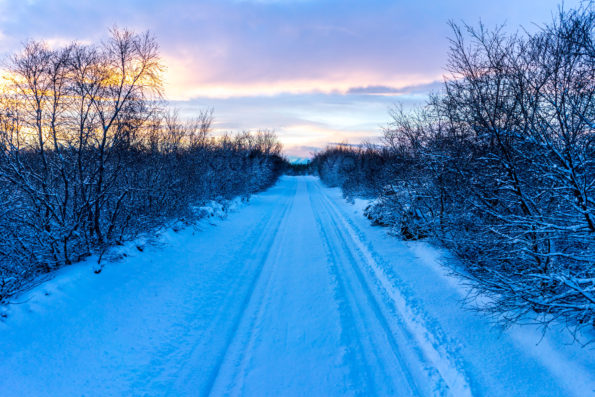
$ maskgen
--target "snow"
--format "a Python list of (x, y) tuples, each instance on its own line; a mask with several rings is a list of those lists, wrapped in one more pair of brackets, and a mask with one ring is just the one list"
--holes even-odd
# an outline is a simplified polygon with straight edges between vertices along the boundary
[(592, 348), (569, 344), (566, 334), (554, 330), (543, 337), (532, 325), (499, 330), (482, 314), (461, 307), (468, 288), (450, 275), (442, 262), (450, 259), (446, 253), (425, 243), (406, 243), (387, 235), (386, 230), (372, 225), (361, 214), (366, 202), (346, 203), (337, 189), (327, 189), (314, 177), (284, 177), (275, 187), (252, 198), (249, 204), (221, 216), (219, 206), (203, 209), (213, 216), (197, 225), (164, 231), (158, 238), (144, 238), (119, 249), (119, 260), (106, 262), (101, 274), (93, 274), (95, 258), (57, 271), (52, 279), (20, 296), (4, 310), (6, 317), (0, 317), (0, 396), (211, 395), (567, 395), (587, 396), (595, 392), (595, 361)]

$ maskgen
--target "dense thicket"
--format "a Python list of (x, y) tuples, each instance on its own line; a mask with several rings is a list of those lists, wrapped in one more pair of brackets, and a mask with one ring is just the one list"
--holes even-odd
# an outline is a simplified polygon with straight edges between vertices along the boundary
[(173, 113), (166, 111), (161, 96), (161, 67), (156, 41), (150, 36), (115, 30), (109, 40), (99, 46), (73, 44), (67, 48), (52, 50), (37, 42), (27, 43), (21, 53), (12, 58), (0, 99), (0, 301), (36, 275), (75, 261), (123, 240), (175, 217), (192, 217), (194, 207), (208, 200), (249, 194), (271, 185), (280, 173), (284, 161), (280, 156), (280, 146), (274, 134), (266, 131), (214, 138), (209, 136), (212, 119), (211, 112), (203, 112), (194, 121), (182, 121)]
[(347, 194), (364, 192), (378, 197), (377, 203), (366, 212), (376, 222), (392, 226), (407, 238), (430, 236), (443, 243), (460, 257), (465, 268), (461, 273), (473, 280), (477, 291), (491, 296), (487, 309), (508, 323), (530, 315), (545, 324), (557, 318), (567, 322), (574, 331), (584, 325), (595, 326), (595, 52), (593, 33), (595, 15), (591, 5), (579, 9), (560, 13), (554, 22), (534, 34), (508, 34), (501, 30), (452, 25), (453, 31), (448, 68), (451, 73), (441, 93), (434, 95), (422, 109), (409, 113), (397, 108), (391, 112), (392, 121), (385, 130), (385, 148), (332, 148), (316, 156), (314, 163), (323, 181), (343, 187)]

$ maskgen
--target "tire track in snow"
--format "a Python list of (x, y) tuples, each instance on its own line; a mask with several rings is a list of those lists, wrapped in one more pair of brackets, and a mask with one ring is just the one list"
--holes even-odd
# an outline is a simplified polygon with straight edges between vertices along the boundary
[[(351, 336), (360, 349), (367, 362), (365, 369), (368, 377), (366, 395), (388, 394), (393, 395), (421, 395), (420, 388), (410, 371), (409, 366), (390, 327), (389, 322), (382, 311), (376, 298), (365, 281), (357, 263), (357, 259), (351, 251), (351, 247), (345, 239), (338, 224), (334, 221), (331, 210), (325, 201), (322, 191), (318, 188), (318, 206), (321, 210), (317, 214), (326, 213), (327, 219), (323, 220), (322, 216), (317, 215), (317, 222), (328, 251), (331, 268), (338, 283), (339, 291), (339, 299), (347, 304), (349, 310), (343, 317), (351, 318), (351, 324), (345, 324), (356, 329), (355, 335)], [(384, 378), (375, 385), (373, 377), (384, 371)], [(381, 345), (385, 345), (391, 352), (392, 359), (383, 354)], [(386, 383), (394, 386), (388, 390), (377, 390), (377, 387), (386, 387)], [(369, 324), (370, 319), (376, 319), (375, 324)], [(398, 389), (405, 383), (406, 390)], [(372, 360), (376, 361), (376, 365), (370, 365)], [(369, 370), (376, 370), (372, 374)], [(397, 363), (398, 369), (393, 366)], [(368, 345), (364, 349), (363, 344)], [(358, 316), (354, 317), (357, 312)]]
[[(286, 243), (289, 239), (289, 228), (283, 226), (287, 223), (287, 214), (292, 210), (296, 195), (292, 195), (293, 199), (287, 209), (283, 214), (282, 218), (276, 228), (276, 232), (267, 251), (268, 253), (263, 262), (260, 279), (255, 286), (251, 294), (250, 301), (245, 309), (237, 329), (234, 341), (230, 344), (224, 360), (219, 371), (218, 377), (213, 385), (211, 392), (225, 389), (225, 393), (215, 393), (229, 395), (244, 395), (244, 382), (249, 370), (249, 366), (258, 331), (258, 324), (262, 323), (263, 315), (273, 297), (270, 293), (273, 280)], [(223, 375), (223, 368), (228, 369), (229, 373)]]
[[(212, 367), (205, 369), (208, 374), (207, 378), (203, 385), (196, 386), (199, 390), (196, 394), (205, 396), (210, 394), (215, 383), (231, 344), (232, 344), (244, 314), (256, 287), (269, 253), (270, 248), (274, 241), (280, 224), (291, 208), (294, 195), (290, 195), (277, 212), (273, 212), (265, 221), (255, 228), (257, 236), (247, 238), (244, 245), (251, 248), (238, 250), (238, 256), (232, 260), (239, 263), (247, 262), (227, 295), (223, 304), (214, 319), (210, 327), (198, 336), (197, 342), (192, 349), (189, 357), (184, 362), (178, 373), (177, 380), (168, 391), (168, 395), (179, 395), (178, 390), (187, 390), (188, 384), (192, 384), (193, 373), (188, 373), (193, 367), (192, 363), (201, 362), (201, 353), (205, 351), (205, 347), (213, 344), (213, 334), (224, 334), (224, 341), (222, 346), (215, 347), (218, 351)], [(246, 280), (250, 280), (247, 287), (241, 289), (242, 285), (246, 284)], [(225, 317), (233, 313), (231, 322)], [(241, 290), (242, 295), (241, 300), (237, 298)], [(246, 252), (251, 253), (247, 257)], [(211, 350), (215, 348), (211, 346)]]
[[(327, 255), (328, 264), (332, 278), (336, 282), (335, 293), (335, 298), (338, 307), (341, 324), (341, 335), (342, 343), (346, 346), (347, 364), (353, 378), (352, 387), (361, 387), (365, 384), (371, 394), (376, 394), (374, 384), (369, 382), (372, 379), (371, 366), (367, 365), (355, 367), (351, 364), (366, 360), (361, 332), (359, 332), (354, 320), (355, 319), (354, 306), (347, 297), (346, 284), (338, 269), (338, 259), (333, 249), (327, 232), (318, 211), (314, 211), (316, 221), (319, 234), (323, 242)], [(310, 201), (314, 207), (310, 190), (308, 188)], [(363, 394), (366, 390), (358, 390), (355, 391)]]
[(204, 387), (201, 395), (209, 395), (211, 394), (230, 348), (235, 339), (243, 319), (252, 299), (257, 285), (262, 275), (264, 266), (270, 253), (270, 249), (274, 242), (280, 225), (291, 208), (295, 195), (290, 196), (281, 213), (278, 217), (272, 216), (270, 220), (275, 221), (270, 223), (263, 230), (263, 235), (252, 251), (257, 253), (257, 268), (254, 275), (249, 283), (248, 292), (241, 301), (240, 309), (234, 317), (231, 330), (227, 336), (224, 348), (219, 355), (207, 383)]
[[(336, 204), (325, 194), (319, 182), (317, 186), (321, 196), (325, 202), (325, 207), (333, 216), (328, 216), (333, 224), (347, 236), (342, 236), (345, 247), (352, 252), (354, 256), (359, 256), (366, 267), (370, 270), (380, 294), (389, 297), (395, 310), (405, 327), (410, 339), (420, 348), (423, 353), (425, 360), (432, 364), (448, 387), (449, 392), (457, 396), (471, 396), (471, 390), (465, 375), (458, 369), (454, 359), (435, 341), (435, 337), (424, 325), (422, 319), (415, 315), (408, 305), (407, 301), (380, 266), (376, 258), (381, 259), (371, 246), (366, 246), (352, 224), (338, 208)], [(352, 263), (355, 267), (356, 260)], [(365, 282), (362, 277), (361, 282)]]
[[(177, 379), (187, 379), (190, 375), (185, 371), (187, 363), (192, 362), (196, 351), (202, 351), (201, 347), (205, 346), (206, 342), (211, 340), (217, 326), (225, 315), (231, 310), (236, 300), (236, 295), (242, 292), (241, 286), (254, 270), (247, 262), (239, 271), (223, 299), (221, 305), (214, 316), (210, 326), (201, 330), (198, 324), (202, 319), (196, 316), (196, 309), (200, 307), (201, 302), (183, 302), (180, 306), (186, 313), (183, 319), (172, 326), (181, 332), (172, 332), (176, 335), (186, 333), (183, 341), (174, 338), (165, 343), (153, 360), (138, 373), (149, 373), (153, 375), (146, 378), (151, 380), (148, 384), (146, 379), (135, 382), (131, 392), (143, 390), (149, 391), (170, 384), (166, 389), (170, 395)], [(252, 229), (241, 245), (234, 249), (236, 255), (220, 266), (226, 267), (233, 263), (241, 262), (240, 256), (251, 249), (254, 245), (254, 241), (262, 235), (262, 231), (274, 218), (275, 212), (268, 217), (264, 217)], [(180, 349), (181, 342), (194, 341), (190, 349)]]

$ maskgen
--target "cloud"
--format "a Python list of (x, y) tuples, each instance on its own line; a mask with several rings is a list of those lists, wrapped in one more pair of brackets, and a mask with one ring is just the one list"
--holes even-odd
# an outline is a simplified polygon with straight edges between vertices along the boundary
[[(431, 0), (404, 1), (384, 0), (357, 1), (353, 0), (169, 0), (108, 0), (91, 2), (75, 0), (31, 1), (15, 0), (0, 0), (0, 55), (15, 52), (26, 39), (47, 39), (55, 46), (72, 41), (98, 42), (106, 38), (108, 29), (115, 25), (141, 31), (149, 30), (157, 37), (167, 71), (165, 75), (166, 95), (189, 115), (198, 108), (214, 107), (218, 130), (268, 128), (275, 129), (290, 152), (303, 153), (306, 147), (320, 147), (329, 142), (348, 140), (353, 143), (380, 136), (380, 126), (388, 120), (387, 110), (395, 101), (408, 105), (422, 103), (428, 92), (438, 89), (447, 59), (449, 29), (446, 23), (449, 19), (474, 23), (481, 18), (488, 26), (506, 21), (514, 30), (519, 23), (532, 30), (530, 23), (547, 21), (560, 0), (503, 0), (496, 2), (457, 0), (442, 2)], [(566, 0), (566, 7), (573, 7), (580, 0)]]
[(138, 30), (151, 30), (160, 42), (164, 62), (168, 68), (166, 76), (166, 92), (172, 99), (187, 99), (200, 96), (223, 97), (318, 92), (381, 95), (401, 93), (405, 87), (427, 84), (440, 79), (446, 59), (449, 29), (446, 23), (447, 19), (476, 21), (478, 16), (499, 22), (507, 18), (513, 23), (523, 17), (525, 23), (549, 17), (558, 0), (536, 0), (519, 3), (512, 0), (501, 0), (499, 7), (460, 0), (453, 0), (446, 4), (425, 0), (415, 2), (332, 0), (317, 1), (263, 0), (229, 1), (215, 0), (190, 1), (174, 0), (166, 2), (151, 0), (84, 2), (77, 0), (55, 0), (51, 2), (25, 2), (21, 0), (6, 0), (1, 3), (0, 30), (6, 34), (6, 47), (14, 46), (28, 38), (52, 38), (67, 42), (74, 40), (98, 41), (106, 36), (108, 28), (116, 24)]
[(409, 85), (402, 87), (396, 87), (380, 85), (353, 87), (347, 90), (346, 94), (353, 95), (386, 95), (407, 94), (426, 93), (437, 90), (443, 85), (442, 80), (436, 80), (428, 83)]
[(322, 150), (321, 147), (315, 146), (311, 146), (303, 145), (301, 146), (296, 146), (286, 149), (285, 152), (286, 155), (291, 162), (299, 163), (303, 163), (307, 159), (311, 158), (314, 154)]
[(382, 134), (382, 128), (389, 120), (388, 110), (395, 103), (402, 103), (406, 109), (424, 102), (425, 94), (413, 95), (403, 94), (380, 96), (333, 93), (305, 93), (303, 94), (281, 94), (270, 96), (256, 96), (221, 98), (200, 97), (187, 101), (174, 101), (172, 105), (179, 108), (183, 116), (193, 117), (199, 110), (212, 107), (214, 111), (216, 133), (222, 133), (227, 131), (254, 130), (266, 128), (275, 130), (284, 146), (286, 154), (309, 158), (314, 147), (321, 148), (332, 142), (346, 141), (353, 143), (377, 140)]
[(358, 87), (354, 87), (350, 88), (346, 93), (350, 94), (378, 95), (391, 94), (401, 93), (401, 89), (388, 86), (376, 85), (374, 86)]

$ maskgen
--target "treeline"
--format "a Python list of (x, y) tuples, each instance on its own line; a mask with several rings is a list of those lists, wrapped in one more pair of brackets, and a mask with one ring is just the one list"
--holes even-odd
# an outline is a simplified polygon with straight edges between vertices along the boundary
[(285, 174), (294, 176), (305, 175), (311, 174), (311, 164), (308, 162), (304, 163), (288, 163), (286, 167)]
[(0, 97), (0, 302), (37, 275), (103, 251), (108, 247), (174, 218), (192, 219), (196, 206), (213, 199), (227, 199), (240, 195), (245, 196), (270, 186), (284, 168), (280, 145), (272, 132), (244, 133), (216, 138), (211, 136), (212, 112), (201, 112), (195, 120), (183, 121), (174, 113), (167, 110), (162, 97), (161, 66), (156, 41), (148, 34), (139, 35), (128, 31), (114, 30), (109, 40), (99, 46), (74, 44), (55, 51), (38, 42), (26, 43), (22, 52), (12, 57)]
[(364, 195), (377, 197), (376, 203), (366, 211), (375, 222), (390, 226), (407, 239), (431, 237), (457, 254), (464, 266), (460, 273), (473, 281), (476, 291), (490, 297), (485, 308), (507, 324), (530, 317), (546, 325), (555, 319), (565, 321), (572, 330), (595, 326), (595, 52), (593, 32), (595, 14), (591, 5), (579, 9), (560, 12), (554, 21), (536, 33), (510, 34), (500, 29), (452, 25), (453, 33), (448, 66), (451, 76), (446, 79), (441, 92), (432, 96), (423, 108), (411, 113), (396, 107), (391, 113), (392, 121), (384, 130), (385, 145), (381, 147), (333, 147), (317, 155), (313, 162), (321, 178), (329, 184), (341, 186), (347, 195)]

